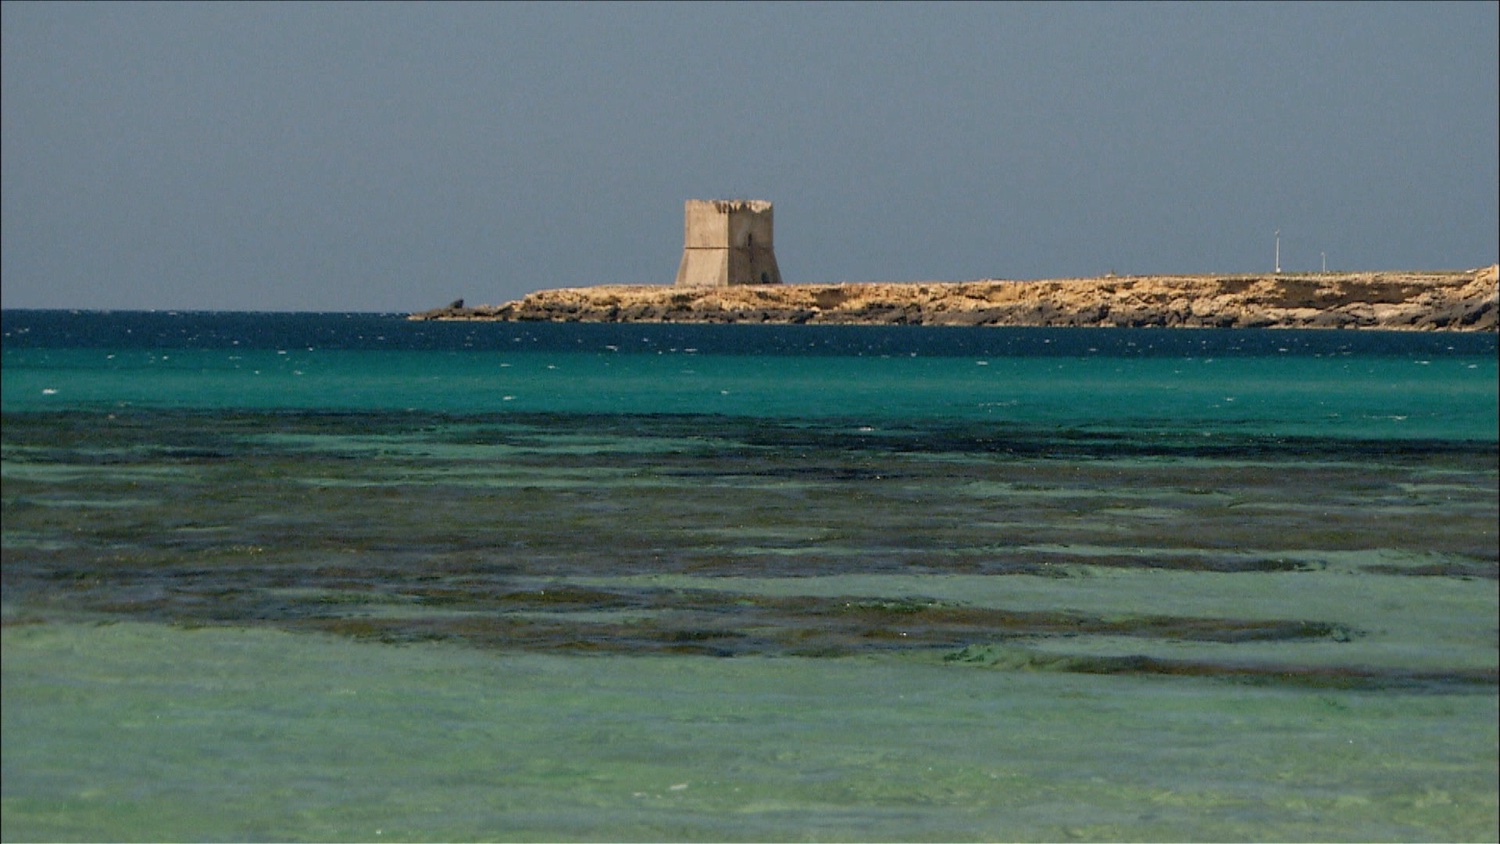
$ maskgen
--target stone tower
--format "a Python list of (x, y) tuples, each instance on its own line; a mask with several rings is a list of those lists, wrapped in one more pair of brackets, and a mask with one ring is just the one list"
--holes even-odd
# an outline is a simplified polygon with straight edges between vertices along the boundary
[(778, 284), (782, 282), (773, 248), (773, 211), (771, 202), (747, 200), (687, 200), (685, 208), (685, 247), (675, 282), (676, 286), (712, 286)]

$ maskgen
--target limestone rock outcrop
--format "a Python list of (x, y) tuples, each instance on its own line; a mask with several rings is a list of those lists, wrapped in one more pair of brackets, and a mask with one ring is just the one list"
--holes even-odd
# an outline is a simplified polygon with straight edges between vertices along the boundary
[(448, 307), (410, 315), (413, 320), (447, 320), (820, 324), (885, 324), (995, 326), (1086, 326), (1220, 328), (1342, 328), (1495, 331), (1499, 325), (1496, 265), (1464, 271), (1144, 276), (1029, 281), (991, 280), (960, 282), (800, 284), (688, 288), (669, 286), (605, 286), (540, 290), (498, 306)]

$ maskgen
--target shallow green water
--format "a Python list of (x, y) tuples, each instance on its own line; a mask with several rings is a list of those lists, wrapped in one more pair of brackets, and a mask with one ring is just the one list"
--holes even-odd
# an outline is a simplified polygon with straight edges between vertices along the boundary
[(654, 840), (1265, 840), (1481, 840), (1495, 836), (1495, 765), (1496, 713), (1495, 696), (1246, 687), (1209, 680), (999, 670), (916, 658), (851, 658), (586, 657), (488, 653), (439, 645), (381, 646), (314, 635), (227, 629), (188, 630), (130, 624), (11, 626), (4, 634), (5, 839), (368, 840), (567, 839)]

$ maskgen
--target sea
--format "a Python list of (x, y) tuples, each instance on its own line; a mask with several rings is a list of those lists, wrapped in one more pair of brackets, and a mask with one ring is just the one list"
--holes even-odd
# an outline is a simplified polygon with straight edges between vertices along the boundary
[(416, 322), (397, 314), (3, 311), (0, 471), (3, 484), (3, 732), (0, 835), (5, 841), (634, 841), (1495, 840), (1499, 839), (1500, 451), (1496, 333)]

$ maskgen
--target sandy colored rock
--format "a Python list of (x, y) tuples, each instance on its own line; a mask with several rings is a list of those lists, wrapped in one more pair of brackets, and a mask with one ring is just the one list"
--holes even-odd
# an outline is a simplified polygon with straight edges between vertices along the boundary
[(444, 320), (914, 325), (1343, 328), (1497, 331), (1497, 265), (1472, 270), (1242, 275), (1144, 276), (1026, 281), (996, 280), (957, 282), (807, 284), (693, 288), (669, 286), (605, 286), (540, 290), (504, 305), (442, 308), (410, 315), (415, 320)]

